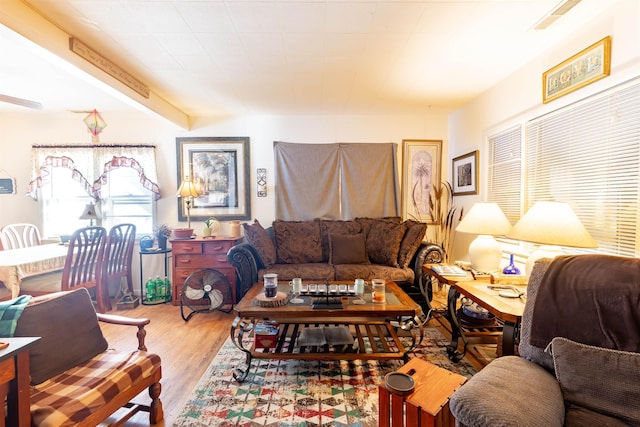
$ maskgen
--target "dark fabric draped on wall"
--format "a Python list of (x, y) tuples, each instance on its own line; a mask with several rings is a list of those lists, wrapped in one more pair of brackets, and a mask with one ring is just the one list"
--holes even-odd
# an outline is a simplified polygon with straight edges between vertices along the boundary
[(399, 202), (396, 163), (397, 144), (389, 143), (360, 143), (306, 144), (274, 142), (276, 202), (276, 218), (284, 220), (307, 220), (316, 218), (339, 219), (352, 219), (356, 217), (398, 216)]

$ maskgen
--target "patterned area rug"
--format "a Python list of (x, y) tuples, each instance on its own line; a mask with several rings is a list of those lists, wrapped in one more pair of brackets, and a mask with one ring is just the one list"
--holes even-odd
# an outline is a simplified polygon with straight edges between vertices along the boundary
[[(348, 426), (373, 427), (378, 425), (378, 386), (386, 373), (394, 371), (402, 365), (403, 361), (311, 361), (289, 360), (253, 360), (250, 372), (242, 384), (237, 383), (232, 376), (233, 369), (244, 365), (245, 357), (228, 338), (225, 343), (192, 393), (175, 422), (175, 427), (212, 426), (292, 426), (301, 427), (324, 426), (344, 427)], [(422, 345), (411, 353), (409, 357), (420, 357), (434, 364), (469, 378), (478, 371), (464, 359), (458, 363), (453, 363), (447, 358), (445, 347), (448, 342), (436, 328), (426, 328)]]

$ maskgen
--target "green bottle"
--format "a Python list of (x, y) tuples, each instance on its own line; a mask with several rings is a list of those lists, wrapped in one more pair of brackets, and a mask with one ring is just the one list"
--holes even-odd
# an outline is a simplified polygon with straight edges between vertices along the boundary
[(165, 297), (164, 282), (165, 281), (159, 277), (161, 276), (157, 276), (155, 280), (156, 293), (155, 294), (155, 300), (163, 300)]
[(155, 282), (150, 278), (146, 281), (145, 288), (146, 292), (145, 299), (148, 303), (152, 301), (156, 298), (155, 293), (156, 292), (155, 287)]
[(168, 277), (165, 276), (164, 282), (165, 288), (165, 301), (171, 301), (172, 297), (171, 296), (172, 292), (171, 291), (171, 282)]

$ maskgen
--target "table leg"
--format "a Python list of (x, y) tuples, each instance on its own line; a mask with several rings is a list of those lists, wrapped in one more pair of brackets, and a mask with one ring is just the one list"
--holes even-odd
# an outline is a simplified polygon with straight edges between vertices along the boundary
[[(451, 361), (458, 362), (463, 358), (466, 352), (467, 342), (466, 338), (464, 335), (456, 314), (457, 306), (457, 301), (459, 297), (459, 292), (457, 292), (454, 286), (451, 286), (448, 293), (447, 304), (448, 302), (448, 309), (445, 318), (449, 321), (452, 332), (452, 338), (450, 343), (447, 347), (447, 353)], [(459, 353), (458, 348), (459, 340), (461, 337), (463, 341), (463, 351)]]
[(515, 346), (518, 328), (519, 328), (519, 325), (512, 322), (508, 322), (504, 322), (502, 337), (502, 354), (506, 356), (515, 354)]
[(245, 348), (243, 342), (244, 334), (253, 330), (254, 326), (254, 322), (237, 316), (231, 326), (230, 335), (232, 341), (238, 349), (245, 353), (246, 359), (245, 363), (247, 367), (243, 368), (236, 368), (233, 372), (234, 379), (239, 382), (243, 382), (247, 376), (251, 367), (252, 355), (250, 350)]
[(7, 401), (9, 409), (7, 416), (7, 425), (14, 426), (27, 427), (31, 425), (30, 415), (30, 389), (29, 384), (30, 380), (29, 369), (29, 351), (22, 351), (15, 355), (15, 369), (16, 375), (9, 385), (9, 392)]

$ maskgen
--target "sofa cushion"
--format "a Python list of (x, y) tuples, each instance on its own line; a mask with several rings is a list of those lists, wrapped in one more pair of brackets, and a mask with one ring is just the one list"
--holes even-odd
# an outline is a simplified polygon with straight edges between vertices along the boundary
[(316, 220), (312, 221), (284, 221), (278, 220), (273, 222), (273, 228), (275, 236), (277, 260), (278, 263), (289, 264), (318, 263), (323, 262), (323, 258), (320, 229), (320, 221)]
[(335, 280), (346, 281), (352, 281), (357, 278), (361, 278), (366, 280), (370, 280), (376, 278), (381, 278), (389, 281), (393, 281), (400, 285), (408, 284), (412, 284), (415, 278), (415, 274), (413, 270), (409, 268), (396, 268), (382, 265), (372, 264), (337, 264), (333, 266), (335, 270)]
[(398, 263), (400, 267), (407, 267), (411, 261), (413, 257), (423, 240), (427, 230), (427, 226), (425, 223), (409, 220), (405, 222), (407, 229), (400, 246), (398, 256)]
[(350, 235), (346, 234), (331, 234), (329, 237), (330, 249), (329, 264), (363, 264), (368, 263), (368, 261), (365, 244), (365, 236), (361, 234)]
[(322, 239), (323, 261), (329, 262), (330, 248), (329, 236), (333, 234), (339, 234), (350, 235), (361, 234), (363, 229), (362, 224), (356, 221), (323, 220), (320, 220), (321, 232)]
[(479, 427), (511, 426), (526, 427), (562, 427), (564, 419), (564, 407), (561, 390), (556, 379), (541, 367), (518, 356), (505, 356), (492, 361), (453, 394), (450, 400), (450, 409), (456, 420), (456, 425)]
[(253, 224), (243, 224), (245, 238), (255, 249), (262, 263), (265, 267), (269, 267), (276, 263), (276, 249), (273, 241), (257, 219), (255, 219)]
[(355, 221), (362, 225), (362, 232), (366, 237), (370, 230), (372, 225), (377, 222), (384, 221), (382, 222), (401, 223), (403, 218), (399, 217), (388, 217), (376, 218), (360, 217), (355, 219)]
[(375, 221), (372, 225), (367, 237), (366, 246), (367, 253), (371, 262), (378, 264), (394, 267), (399, 267), (398, 260), (398, 255), (401, 243), (406, 231), (406, 225), (403, 223), (395, 223), (384, 221)]
[(262, 280), (263, 275), (269, 273), (273, 273), (277, 274), (280, 283), (286, 283), (294, 278), (298, 277), (303, 279), (303, 282), (309, 283), (309, 280), (318, 280), (323, 282), (326, 280), (336, 280), (334, 266), (327, 263), (308, 263), (304, 264), (275, 264), (269, 268), (262, 269), (258, 271), (258, 276), (259, 280)]
[(557, 337), (552, 340), (550, 347), (553, 358), (556, 376), (560, 384), (565, 402), (583, 408), (620, 419), (633, 425), (640, 425), (640, 357), (640, 353), (627, 352), (602, 348), (578, 343), (565, 338)]
[(18, 322), (15, 333), (15, 337), (37, 336), (42, 337), (40, 341), (29, 349), (31, 384), (38, 384), (73, 367), (78, 365), (105, 351), (108, 345), (99, 326), (97, 317), (88, 291), (84, 288), (80, 288), (71, 291), (61, 292), (33, 298), (25, 308)]

